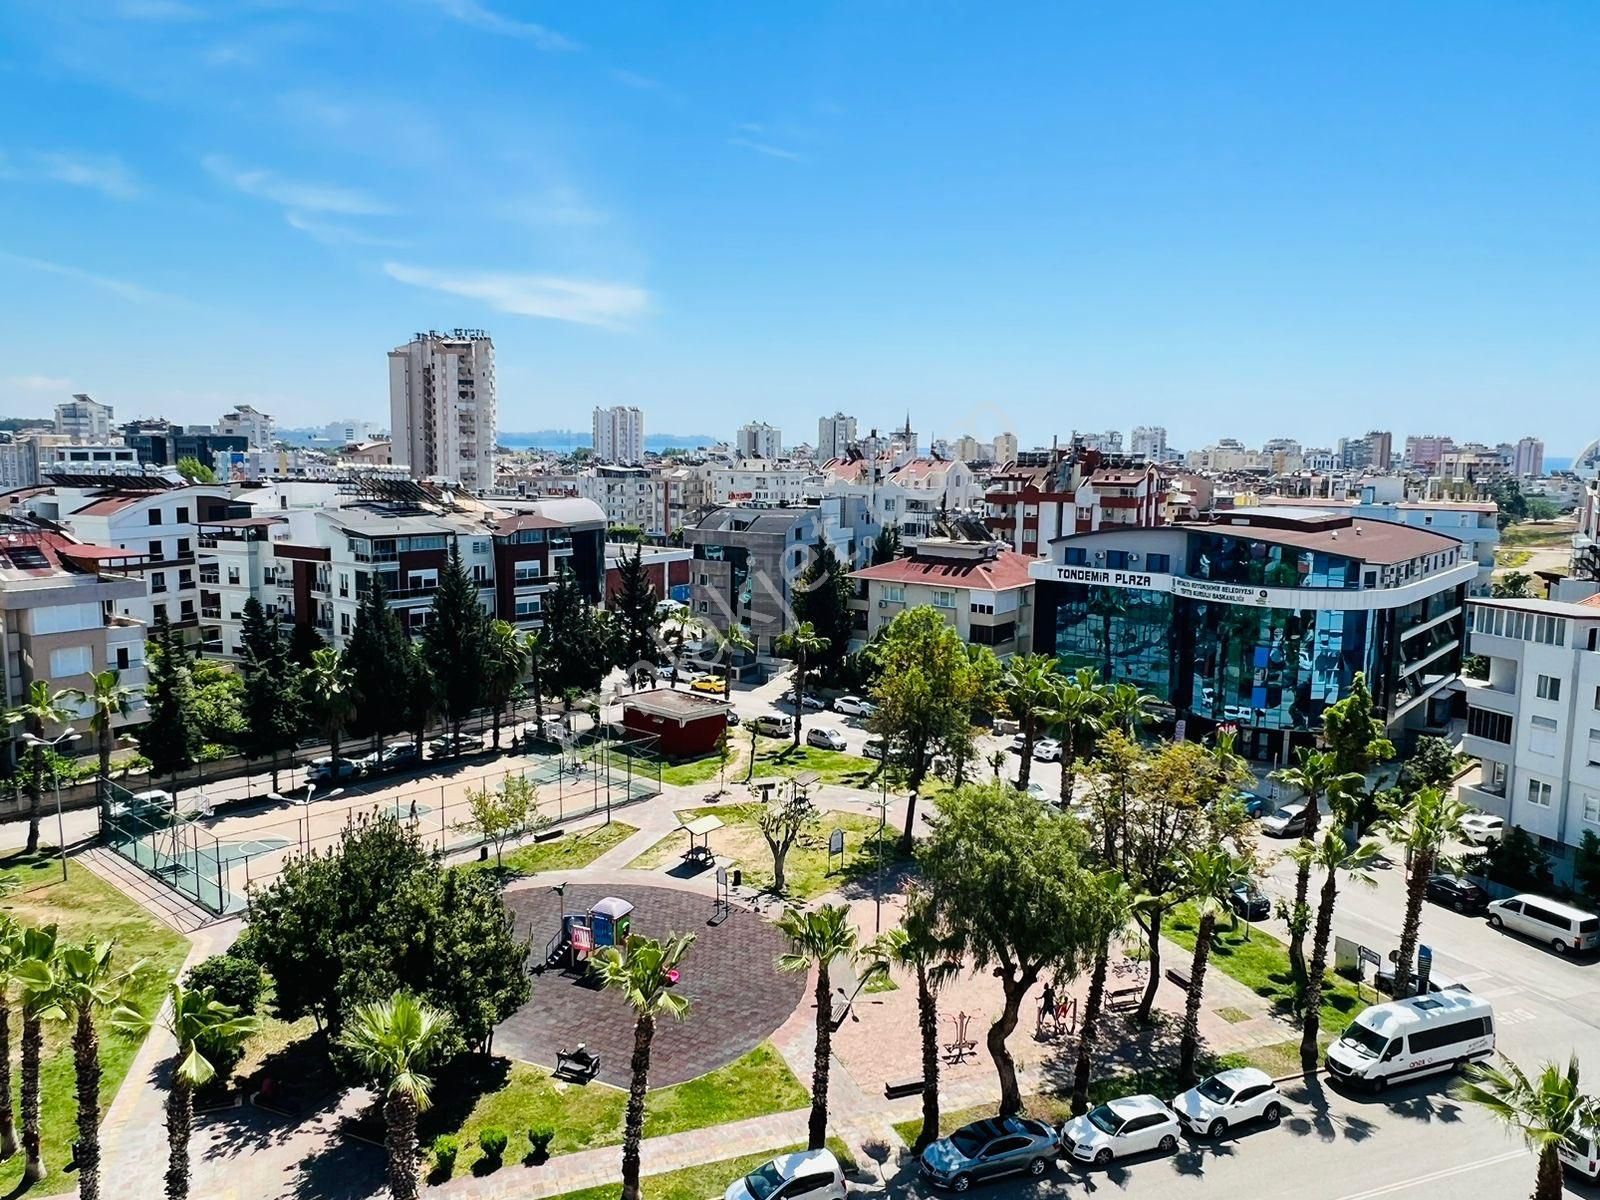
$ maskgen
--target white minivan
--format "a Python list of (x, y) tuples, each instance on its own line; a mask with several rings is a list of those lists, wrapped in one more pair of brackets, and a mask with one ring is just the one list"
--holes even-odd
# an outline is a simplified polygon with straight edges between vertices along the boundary
[(1487, 908), (1487, 919), (1491, 927), (1508, 929), (1548, 944), (1558, 953), (1591, 951), (1600, 946), (1600, 916), (1557, 901), (1530, 894), (1521, 894), (1490, 903)]
[(1576, 1147), (1563, 1142), (1558, 1147), (1558, 1155), (1566, 1167), (1583, 1175), (1590, 1180), (1600, 1179), (1600, 1143), (1600, 1135), (1594, 1131), (1578, 1134)]
[(1396, 1080), (1451, 1070), (1470, 1061), (1488, 1058), (1496, 1048), (1492, 1004), (1480, 995), (1453, 990), (1367, 1007), (1328, 1048), (1325, 1061), (1332, 1079), (1364, 1084), (1377, 1092)]

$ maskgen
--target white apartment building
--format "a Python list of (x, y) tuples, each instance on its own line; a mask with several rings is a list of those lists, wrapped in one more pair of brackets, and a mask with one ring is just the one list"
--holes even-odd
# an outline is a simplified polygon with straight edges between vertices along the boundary
[(735, 445), (736, 453), (743, 458), (778, 459), (782, 457), (782, 431), (763, 422), (752, 422), (740, 427), (736, 434)]
[(1519, 439), (1513, 450), (1512, 469), (1517, 478), (1537, 478), (1543, 476), (1544, 443), (1539, 439), (1528, 436)]
[(636, 406), (617, 406), (610, 408), (596, 407), (593, 412), (592, 431), (594, 454), (597, 462), (627, 465), (640, 464), (644, 458), (644, 417), (641, 409)]
[(1130, 453), (1149, 462), (1160, 463), (1166, 461), (1168, 456), (1167, 429), (1161, 426), (1137, 426), (1132, 429), (1130, 436)]
[(1480, 781), (1460, 787), (1461, 799), (1532, 834), (1548, 855), (1558, 881), (1570, 878), (1572, 853), (1586, 831), (1600, 836), (1600, 605), (1593, 599), (1580, 603), (1528, 600), (1477, 599), (1467, 606), (1468, 652), (1489, 659), (1488, 680), (1466, 680), (1468, 721), (1463, 750), (1481, 760)]
[(996, 435), (994, 442), (993, 461), (999, 464), (1017, 461), (1019, 446), (1017, 437), (1014, 433), (1004, 432)]
[(0, 492), (36, 485), (39, 478), (36, 445), (31, 439), (12, 439), (0, 443)]
[(764, 459), (743, 459), (730, 464), (717, 464), (709, 467), (709, 495), (706, 501), (710, 507), (753, 502), (763, 504), (792, 505), (819, 494), (820, 478), (811, 465)]
[(72, 400), (55, 405), (55, 432), (59, 435), (90, 442), (104, 442), (110, 438), (113, 412), (112, 406), (95, 401), (88, 394), (73, 394)]
[(223, 435), (246, 437), (249, 447), (256, 449), (266, 449), (271, 447), (274, 439), (275, 421), (270, 415), (260, 412), (247, 404), (241, 404), (222, 414), (217, 423), (217, 431)]
[(598, 504), (605, 514), (608, 527), (625, 526), (636, 527), (651, 535), (664, 535), (666, 520), (666, 505), (663, 497), (665, 482), (660, 472), (646, 467), (601, 464), (577, 475), (577, 495)]
[(1029, 572), (1031, 556), (1022, 555), (997, 542), (961, 541), (943, 537), (925, 537), (914, 544), (910, 555), (853, 572), (851, 577), (861, 582), (866, 595), (852, 605), (865, 621), (852, 645), (864, 645), (901, 612), (913, 607), (930, 606), (959, 633), (963, 642), (989, 646), (1001, 659), (1030, 652), (1032, 646), (1034, 582)]
[(41, 441), (34, 443), (38, 475), (48, 476), (54, 473), (80, 475), (96, 474), (107, 475), (130, 475), (145, 474), (146, 468), (140, 462), (135, 448), (118, 443), (103, 443), (96, 445), (72, 443), (64, 444)]
[(370, 440), (383, 431), (372, 422), (354, 419), (342, 419), (329, 424), (322, 429), (322, 439), (340, 445), (354, 444)]
[(895, 458), (886, 457), (872, 460), (857, 458), (831, 462), (822, 468), (819, 494), (826, 497), (853, 497), (865, 503), (874, 523), (881, 526), (898, 525), (903, 539), (922, 538), (932, 534), (940, 511), (955, 514), (976, 506), (984, 496), (972, 470), (962, 461), (925, 458), (906, 458), (897, 462)]
[(1100, 433), (1080, 433), (1074, 429), (1071, 440), (1082, 444), (1085, 448), (1099, 451), (1106, 454), (1119, 455), (1123, 453), (1123, 438), (1120, 431), (1110, 430)]
[(408, 467), (412, 478), (450, 480), (475, 493), (493, 486), (497, 423), (496, 380), (492, 339), (484, 330), (458, 329), (448, 333), (418, 333), (410, 343), (389, 352), (391, 426), (394, 464)]
[(834, 458), (843, 458), (856, 439), (857, 422), (854, 417), (838, 412), (832, 415), (820, 418), (818, 424), (818, 438), (815, 454), (816, 462), (826, 462)]

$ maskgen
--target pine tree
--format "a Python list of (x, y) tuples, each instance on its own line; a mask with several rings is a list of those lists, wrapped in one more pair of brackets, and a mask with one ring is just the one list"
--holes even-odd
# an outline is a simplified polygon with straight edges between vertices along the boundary
[(374, 572), (371, 585), (362, 596), (353, 631), (346, 650), (346, 660), (354, 676), (357, 705), (350, 727), (354, 737), (370, 737), (376, 752), (383, 736), (406, 728), (402, 707), (394, 702), (398, 681), (405, 672), (407, 639), (397, 617), (388, 605), (386, 591), (379, 577)]
[(272, 791), (279, 790), (279, 753), (293, 750), (304, 721), (296, 669), (291, 666), (275, 618), (268, 619), (258, 601), (252, 596), (243, 610), (242, 656), (244, 728), (240, 737), (241, 749), (247, 758), (271, 758)]
[(148, 656), (148, 719), (136, 730), (141, 752), (150, 762), (152, 774), (167, 776), (175, 781), (177, 774), (194, 763), (199, 740), (193, 717), (194, 692), (186, 657), (165, 613), (161, 611), (157, 618)]
[(870, 565), (876, 566), (892, 561), (900, 552), (902, 544), (898, 525), (890, 525), (882, 528), (874, 541)]
[(434, 678), (441, 709), (453, 735), (458, 735), (462, 721), (483, 702), (486, 625), (486, 617), (478, 598), (478, 592), (461, 559), (459, 545), (452, 543), (449, 558), (440, 580), (424, 642), (425, 655)]
[(615, 665), (629, 671), (640, 662), (654, 663), (656, 655), (656, 632), (660, 622), (657, 610), (660, 598), (651, 585), (648, 574), (642, 560), (642, 550), (637, 547), (633, 556), (621, 555), (618, 565), (620, 584), (609, 605), (617, 626), (617, 641)]
[(315, 651), (326, 648), (327, 642), (308, 620), (297, 621), (292, 630), (288, 648), (288, 659), (291, 664), (303, 670), (312, 666)]
[(547, 595), (544, 611), (545, 625), (542, 640), (545, 650), (541, 659), (543, 684), (552, 693), (563, 694), (571, 690), (589, 694), (598, 690), (610, 663), (610, 656), (606, 653), (607, 631), (603, 617), (582, 592), (575, 574), (564, 566), (558, 575), (556, 587)]
[(242, 613), (240, 653), (243, 659), (267, 660), (274, 649), (281, 648), (281, 640), (276, 617), (268, 618), (263, 607), (255, 597), (251, 596), (245, 603)]
[(813, 665), (825, 682), (836, 682), (849, 651), (849, 643), (854, 631), (854, 617), (850, 606), (855, 590), (846, 573), (846, 568), (825, 538), (818, 538), (811, 561), (791, 588), (796, 623), (810, 622), (818, 636), (827, 640), (828, 647), (819, 654)]

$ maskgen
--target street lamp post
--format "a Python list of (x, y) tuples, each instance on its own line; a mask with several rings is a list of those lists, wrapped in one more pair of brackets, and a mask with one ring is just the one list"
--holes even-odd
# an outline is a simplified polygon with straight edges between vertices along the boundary
[[(53, 771), (55, 800), (58, 822), (58, 849), (61, 861), (63, 883), (67, 882), (67, 866), (65, 852), (64, 823), (60, 791), (59, 772)], [(31, 733), (23, 733), (21, 740), (26, 744), (54, 750), (58, 744), (77, 740), (80, 735), (69, 726), (54, 739), (45, 739)]]

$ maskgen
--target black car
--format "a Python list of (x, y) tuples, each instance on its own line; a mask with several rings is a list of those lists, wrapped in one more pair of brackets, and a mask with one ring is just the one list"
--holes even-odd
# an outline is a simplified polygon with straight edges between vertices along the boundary
[(1425, 895), (1428, 899), (1462, 913), (1473, 913), (1485, 911), (1489, 898), (1483, 888), (1459, 875), (1433, 874), (1426, 883)]
[(1249, 921), (1260, 921), (1270, 918), (1272, 911), (1272, 905), (1269, 897), (1257, 887), (1253, 881), (1243, 881), (1233, 886), (1229, 896), (1229, 906), (1237, 916)]

